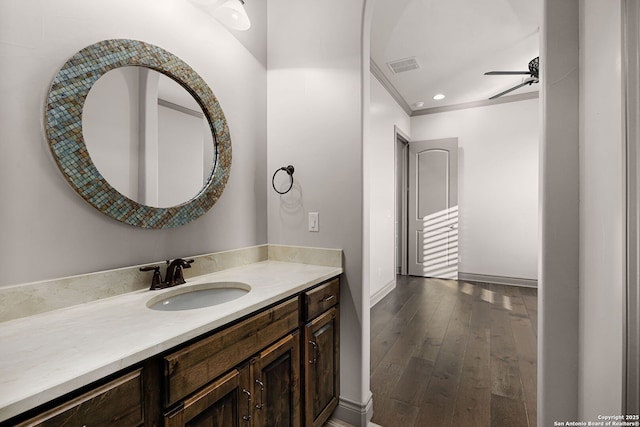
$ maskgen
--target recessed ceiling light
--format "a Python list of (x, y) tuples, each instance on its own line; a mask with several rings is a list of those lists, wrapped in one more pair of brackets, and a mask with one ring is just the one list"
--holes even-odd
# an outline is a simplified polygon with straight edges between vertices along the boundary
[(433, 99), (436, 100), (441, 100), (445, 98), (445, 95), (443, 94), (437, 94), (433, 96)]
[(412, 105), (416, 108), (420, 108), (424, 107), (425, 103), (423, 101), (420, 101), (416, 102)]

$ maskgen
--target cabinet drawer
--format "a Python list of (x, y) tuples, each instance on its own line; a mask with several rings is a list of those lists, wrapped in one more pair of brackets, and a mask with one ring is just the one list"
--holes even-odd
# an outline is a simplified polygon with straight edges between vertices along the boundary
[[(240, 382), (241, 373), (235, 369), (223, 377), (217, 380), (183, 402), (176, 408), (165, 415), (164, 427), (182, 427), (194, 425), (219, 425), (216, 421), (223, 420), (228, 423), (224, 425), (240, 425), (240, 413), (249, 414), (246, 403), (243, 412), (239, 407), (241, 396), (241, 390), (249, 386)], [(195, 424), (190, 422), (195, 418), (199, 420)]]
[(142, 425), (144, 421), (142, 402), (142, 371), (139, 369), (82, 395), (70, 401), (25, 422), (18, 424), (18, 427), (35, 426), (50, 427), (69, 426), (116, 427), (136, 427)]
[(339, 285), (339, 279), (337, 278), (309, 291), (305, 292), (304, 296), (305, 306), (305, 321), (308, 321), (316, 317), (323, 312), (339, 303), (340, 290)]
[(200, 341), (167, 356), (163, 359), (166, 390), (165, 399), (165, 406), (172, 405), (250, 357), (296, 328), (298, 324), (298, 300), (293, 298), (270, 309), (266, 310)]

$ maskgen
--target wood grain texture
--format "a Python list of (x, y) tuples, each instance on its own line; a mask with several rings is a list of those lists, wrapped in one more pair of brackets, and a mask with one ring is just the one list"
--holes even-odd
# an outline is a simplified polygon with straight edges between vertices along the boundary
[(240, 396), (239, 385), (240, 372), (235, 369), (217, 380), (186, 400), (177, 410), (166, 415), (165, 422), (165, 427), (205, 427), (209, 426), (232, 427), (238, 424), (238, 404)]
[(142, 369), (134, 371), (82, 395), (33, 419), (16, 425), (20, 427), (42, 427), (79, 426), (88, 425), (100, 427), (134, 427), (142, 425), (144, 421), (142, 393), (143, 388), (142, 379)]
[(304, 355), (303, 359), (305, 383), (305, 427), (318, 427), (324, 424), (338, 405), (340, 389), (339, 376), (339, 370), (340, 362), (339, 357), (340, 339), (339, 335), (340, 325), (339, 309), (335, 306), (315, 319), (304, 327), (303, 343)]
[(291, 331), (298, 327), (299, 318), (297, 297), (287, 301), (189, 346), (164, 357), (166, 392), (165, 402), (166, 406), (172, 405), (219, 376)]
[(491, 388), (493, 394), (517, 400), (522, 399), (522, 389), (520, 381), (518, 362), (512, 330), (510, 322), (509, 314), (501, 310), (491, 309)]
[(537, 290), (533, 289), (473, 282), (398, 276), (397, 287), (373, 308), (371, 314), (371, 387), (374, 397), (374, 409), (373, 422), (386, 427), (460, 426), (481, 427), (506, 426), (536, 427), (536, 406)]
[(300, 382), (300, 362), (299, 333), (296, 331), (260, 353), (253, 367), (254, 382), (253, 387), (253, 397), (254, 413), (253, 426), (260, 427), (301, 427)]
[(339, 283), (339, 279), (334, 279), (327, 283), (305, 292), (303, 297), (305, 302), (305, 320), (308, 321), (316, 317), (320, 314), (339, 303), (340, 290)]

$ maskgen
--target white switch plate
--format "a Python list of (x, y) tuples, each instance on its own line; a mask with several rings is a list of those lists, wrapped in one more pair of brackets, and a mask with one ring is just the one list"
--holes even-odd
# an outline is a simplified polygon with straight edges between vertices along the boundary
[(309, 212), (308, 221), (308, 230), (311, 232), (319, 232), (319, 213), (317, 212)]

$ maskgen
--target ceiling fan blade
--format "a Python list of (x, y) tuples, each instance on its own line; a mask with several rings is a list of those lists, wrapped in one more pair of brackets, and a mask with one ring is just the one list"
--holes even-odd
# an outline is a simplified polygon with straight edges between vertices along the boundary
[(489, 100), (495, 99), (502, 96), (507, 94), (524, 86), (529, 85), (533, 83), (537, 83), (539, 81), (538, 80), (534, 78), (529, 78), (531, 79), (527, 79), (522, 83), (502, 92), (489, 98)]
[(484, 75), (531, 75), (531, 71), (492, 71), (484, 73)]

